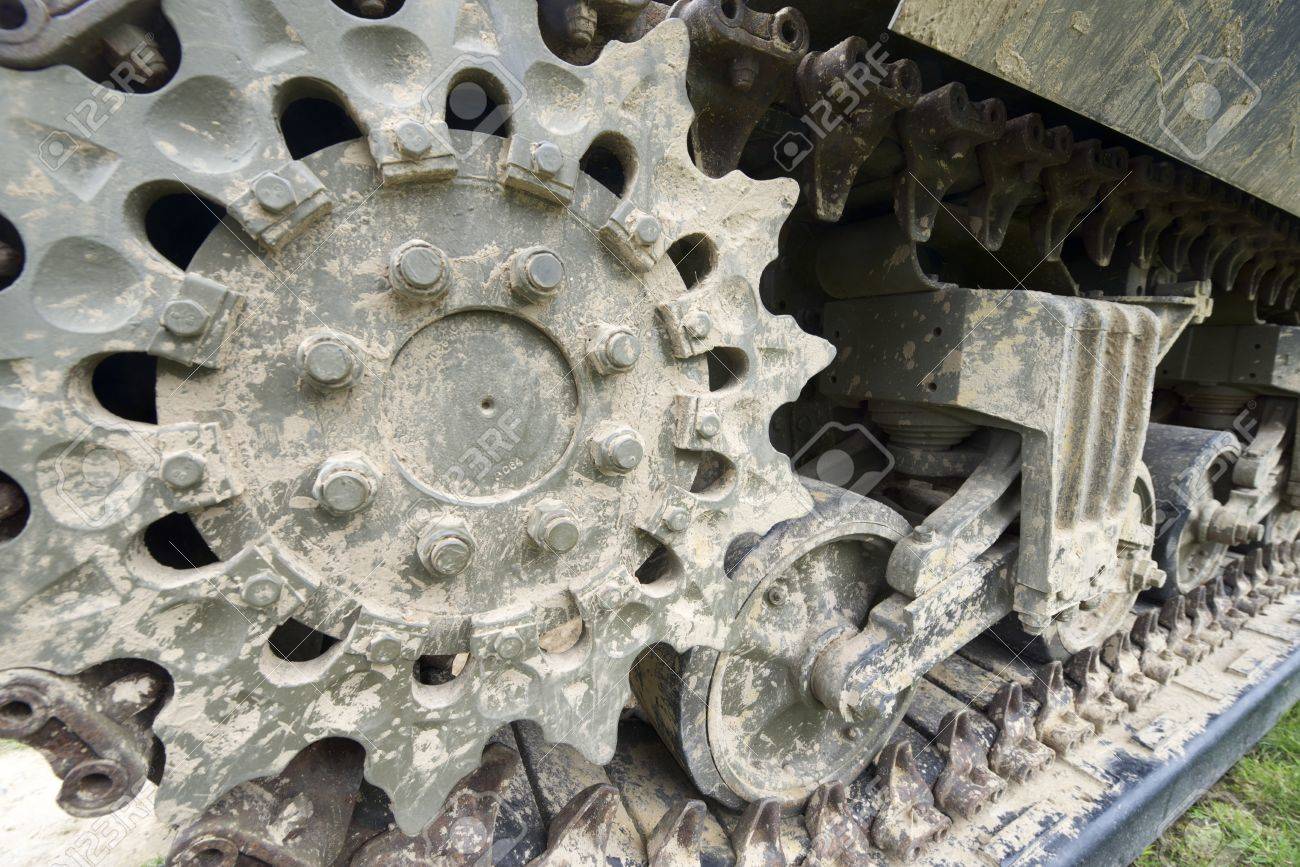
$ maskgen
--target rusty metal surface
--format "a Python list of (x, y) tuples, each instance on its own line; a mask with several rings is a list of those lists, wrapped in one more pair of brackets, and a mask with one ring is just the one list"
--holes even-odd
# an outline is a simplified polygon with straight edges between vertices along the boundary
[(1188, 162), (1294, 214), (1300, 214), (1300, 183), (1296, 179), (1291, 107), (1300, 97), (1300, 79), (1295, 40), (1300, 27), (1300, 11), (1292, 4), (1265, 4), (1242, 0), (1225, 3), (1141, 4), (1044, 0), (999, 0), (977, 3), (942, 0), (903, 0), (894, 14), (891, 29), (1115, 129), (1173, 157)]

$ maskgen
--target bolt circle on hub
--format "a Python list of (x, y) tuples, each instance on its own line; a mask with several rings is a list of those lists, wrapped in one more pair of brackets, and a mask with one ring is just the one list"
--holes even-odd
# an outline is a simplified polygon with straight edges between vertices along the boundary
[(362, 374), (363, 366), (359, 351), (351, 341), (341, 335), (333, 334), (319, 334), (308, 338), (300, 345), (297, 354), (297, 363), (306, 381), (318, 388), (325, 390), (337, 390), (347, 388), (355, 383)]
[(551, 300), (558, 292), (565, 278), (565, 268), (559, 257), (552, 251), (542, 247), (534, 247), (519, 252), (512, 257), (511, 264), (512, 288), (521, 299), (530, 303), (541, 303)]
[(591, 446), (593, 457), (598, 469), (605, 475), (624, 475), (633, 471), (640, 465), (645, 456), (645, 447), (637, 433), (627, 426), (614, 426), (597, 433), (592, 439)]
[(570, 551), (579, 543), (581, 531), (575, 514), (557, 500), (544, 500), (537, 505), (528, 522), (528, 532), (530, 537), (537, 546), (553, 554), (562, 554)]
[(452, 578), (466, 570), (474, 557), (475, 545), (467, 525), (458, 519), (444, 519), (433, 524), (424, 531), (417, 545), (417, 553), (421, 561), (432, 575), (439, 578)]
[(424, 300), (437, 298), (445, 294), (449, 266), (445, 255), (441, 250), (422, 240), (413, 240), (399, 247), (390, 259), (389, 272), (390, 284), (395, 291), (413, 298)]
[(368, 506), (376, 494), (379, 483), (379, 474), (366, 459), (358, 455), (347, 455), (328, 459), (319, 469), (313, 487), (313, 496), (324, 510), (336, 516), (346, 516), (360, 511)]

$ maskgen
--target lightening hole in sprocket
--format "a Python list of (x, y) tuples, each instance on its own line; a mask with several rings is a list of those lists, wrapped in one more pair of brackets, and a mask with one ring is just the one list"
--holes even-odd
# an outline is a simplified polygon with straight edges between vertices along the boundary
[(0, 470), (0, 545), (18, 537), (26, 526), (30, 517), (30, 502), (22, 486), (8, 474)]
[(311, 80), (298, 80), (286, 85), (280, 96), (279, 121), (282, 136), (293, 159), (301, 159), (333, 145), (361, 138), (362, 132), (340, 98), (324, 84)]
[(180, 269), (186, 270), (197, 251), (226, 214), (225, 207), (188, 191), (170, 193), (157, 198), (147, 209), (144, 220), (146, 237), (157, 252)]
[(681, 237), (668, 248), (668, 255), (675, 265), (687, 289), (692, 289), (713, 271), (717, 263), (717, 248), (713, 241), (703, 234), (696, 233)]
[(338, 639), (310, 627), (294, 618), (289, 618), (272, 632), (268, 642), (271, 653), (277, 658), (289, 662), (300, 663), (313, 661), (321, 657), (338, 643)]
[(507, 138), (511, 133), (510, 119), (511, 109), (509, 96), (505, 87), (486, 71), (478, 69), (466, 69), (457, 75), (449, 85), (445, 106), (445, 120), (449, 129), (467, 131)]
[(579, 644), (583, 636), (584, 624), (581, 617), (575, 617), (542, 633), (539, 637), (539, 645), (544, 652), (551, 654), (563, 654)]
[(182, 513), (170, 513), (149, 525), (144, 532), (144, 544), (155, 561), (162, 565), (175, 570), (189, 570), (211, 565), (221, 561), (208, 545), (189, 516)]
[(0, 214), (0, 292), (15, 282), (21, 274), (25, 263), (25, 249), (21, 237), (13, 223)]
[(690, 492), (708, 498), (724, 495), (733, 486), (736, 476), (734, 464), (726, 457), (715, 452), (707, 452), (703, 454), (691, 487)]
[(606, 133), (597, 138), (582, 157), (580, 163), (580, 169), (615, 195), (622, 197), (627, 190), (628, 184), (636, 169), (635, 150), (630, 142), (620, 136)]
[(157, 424), (156, 397), (157, 359), (145, 353), (119, 353), (106, 356), (97, 362), (91, 377), (91, 387), (93, 395), (104, 410), (124, 420), (147, 424)]
[(636, 571), (635, 576), (641, 585), (654, 585), (673, 581), (683, 572), (679, 559), (667, 546), (659, 544)]
[(425, 655), (418, 658), (414, 664), (413, 676), (418, 683), (430, 686), (438, 686), (449, 683), (461, 674), (469, 660), (469, 653), (442, 655)]
[(390, 17), (398, 12), (404, 5), (405, 0), (333, 0), (334, 5), (348, 14), (356, 17), (374, 20)]
[(732, 387), (745, 377), (748, 367), (748, 359), (744, 351), (731, 347), (719, 347), (709, 351), (706, 355), (709, 375), (709, 387), (712, 392), (722, 391)]
[(16, 30), (21, 28), (28, 20), (27, 12), (23, 4), (17, 0), (0, 0), (0, 30)]

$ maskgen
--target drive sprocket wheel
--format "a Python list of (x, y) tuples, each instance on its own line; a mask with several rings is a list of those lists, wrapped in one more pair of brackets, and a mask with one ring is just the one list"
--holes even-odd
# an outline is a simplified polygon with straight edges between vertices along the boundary
[[(762, 308), (757, 284), (798, 190), (793, 182), (704, 177), (687, 155), (686, 28), (671, 20), (634, 44), (611, 44), (594, 65), (573, 68), (546, 51), (530, 0), (409, 1), (382, 22), (363, 21), (319, 0), (264, 2), (246, 16), (198, 4), (166, 4), (184, 51), (176, 77), (157, 94), (134, 94), (60, 167), (39, 160), (36, 148), (86, 86), (71, 69), (0, 73), (9, 122), (0, 129), (0, 163), (13, 182), (0, 191), (0, 208), (19, 228), (30, 265), (0, 297), (0, 337), (6, 347), (2, 466), (32, 503), (24, 532), (1, 548), (3, 665), (71, 673), (116, 657), (152, 660), (172, 674), (176, 691), (154, 726), (167, 751), (159, 808), (173, 822), (192, 815), (238, 783), (276, 773), (304, 746), (328, 736), (352, 737), (366, 749), (365, 777), (388, 792), (400, 828), (413, 834), (435, 816), (450, 786), (476, 766), (489, 735), (505, 722), (526, 718), (599, 763), (609, 759), (633, 661), (651, 643), (721, 648), (750, 588), (726, 576), (727, 549), (809, 509), (812, 501), (766, 434), (771, 414), (831, 360), (830, 346)], [(183, 273), (150, 248), (141, 214), (158, 195), (188, 190), (225, 207), (228, 213)], [(347, 108), (365, 137), (292, 160), (275, 122), (284, 98), (324, 82)], [(106, 353), (145, 352), (159, 357), (158, 425), (122, 421), (94, 400), (91, 371)], [(151, 558), (141, 532), (171, 511), (189, 514), (221, 562), (186, 571)], [(448, 128), (448, 93), (469, 81), (490, 97), (505, 138)], [(592, 145), (617, 156), (626, 182), (619, 198), (579, 170)], [(282, 635), (311, 628), (321, 653), (305, 660)]]

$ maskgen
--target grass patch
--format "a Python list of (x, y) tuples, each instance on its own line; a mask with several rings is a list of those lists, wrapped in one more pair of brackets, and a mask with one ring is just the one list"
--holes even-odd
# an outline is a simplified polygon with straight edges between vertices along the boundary
[(1300, 865), (1300, 703), (1290, 709), (1255, 749), (1245, 756), (1136, 861), (1140, 867), (1197, 867), (1228, 864), (1243, 865)]

